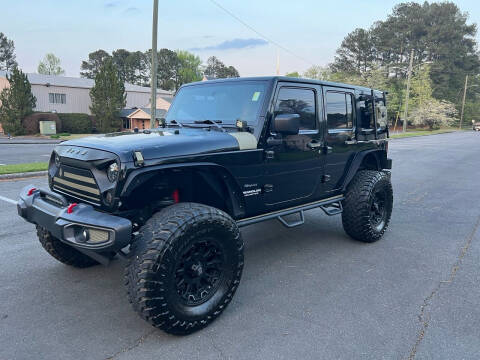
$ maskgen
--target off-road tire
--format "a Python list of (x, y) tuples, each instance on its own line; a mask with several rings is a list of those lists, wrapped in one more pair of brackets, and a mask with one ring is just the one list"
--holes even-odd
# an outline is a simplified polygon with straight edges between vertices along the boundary
[[(387, 229), (390, 219), (393, 206), (393, 192), (390, 178), (390, 174), (384, 171), (362, 170), (357, 173), (349, 185), (343, 203), (342, 221), (345, 232), (354, 239), (359, 241), (371, 243), (379, 240)], [(383, 219), (383, 224), (379, 223), (378, 227), (374, 226), (371, 219), (371, 210), (375, 194), (383, 193), (385, 198), (384, 207), (385, 213)]]
[[(195, 203), (178, 203), (163, 209), (152, 216), (140, 230), (131, 247), (131, 251), (125, 271), (125, 282), (128, 298), (135, 311), (145, 320), (168, 333), (178, 335), (187, 335), (205, 327), (219, 316), (230, 302), (239, 284), (243, 268), (243, 241), (235, 221), (226, 213), (215, 208)], [(217, 252), (225, 256), (221, 266), (225, 274), (222, 281), (217, 280), (217, 286), (210, 287), (213, 294), (202, 303), (189, 306), (181, 296), (177, 279), (179, 261), (190, 248), (202, 242), (202, 239), (212, 239), (221, 249)]]
[(53, 257), (57, 260), (67, 265), (78, 268), (85, 268), (93, 266), (98, 264), (98, 262), (65, 243), (54, 237), (44, 228), (37, 225), (37, 235), (40, 242), (43, 248)]

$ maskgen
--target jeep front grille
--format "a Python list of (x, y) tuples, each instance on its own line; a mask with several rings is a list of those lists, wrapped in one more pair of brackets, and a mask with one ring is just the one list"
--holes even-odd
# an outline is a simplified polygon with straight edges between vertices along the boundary
[(62, 164), (59, 169), (57, 174), (53, 179), (53, 189), (58, 192), (97, 206), (100, 206), (101, 202), (100, 191), (92, 174), (89, 170), (68, 166)]

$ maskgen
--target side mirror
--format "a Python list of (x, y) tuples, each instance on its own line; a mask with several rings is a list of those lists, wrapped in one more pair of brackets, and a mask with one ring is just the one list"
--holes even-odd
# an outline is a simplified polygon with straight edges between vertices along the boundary
[(274, 130), (279, 133), (289, 135), (295, 135), (299, 133), (300, 125), (300, 115), (296, 114), (280, 114), (275, 117), (274, 122)]

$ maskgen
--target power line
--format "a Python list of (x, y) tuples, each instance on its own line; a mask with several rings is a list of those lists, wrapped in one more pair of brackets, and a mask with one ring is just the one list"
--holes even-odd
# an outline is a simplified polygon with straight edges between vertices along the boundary
[(216, 1), (214, 0), (210, 0), (210, 3), (211, 2), (226, 13), (236, 20), (249, 29), (268, 42), (274, 45), (288, 53), (293, 56), (313, 66), (314, 64), (306, 59), (298, 55), (292, 51), (273, 40), (265, 35), (261, 33), (241, 19), (233, 13), (221, 5)]

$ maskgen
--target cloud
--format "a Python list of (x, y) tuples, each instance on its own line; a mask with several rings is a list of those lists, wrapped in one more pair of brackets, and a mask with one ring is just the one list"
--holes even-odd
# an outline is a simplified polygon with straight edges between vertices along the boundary
[(264, 46), (268, 44), (268, 42), (260, 38), (240, 39), (236, 39), (228, 40), (220, 43), (216, 45), (214, 45), (203, 47), (191, 48), (190, 51), (197, 51), (218, 50), (227, 50), (238, 49), (251, 48), (255, 47)]

